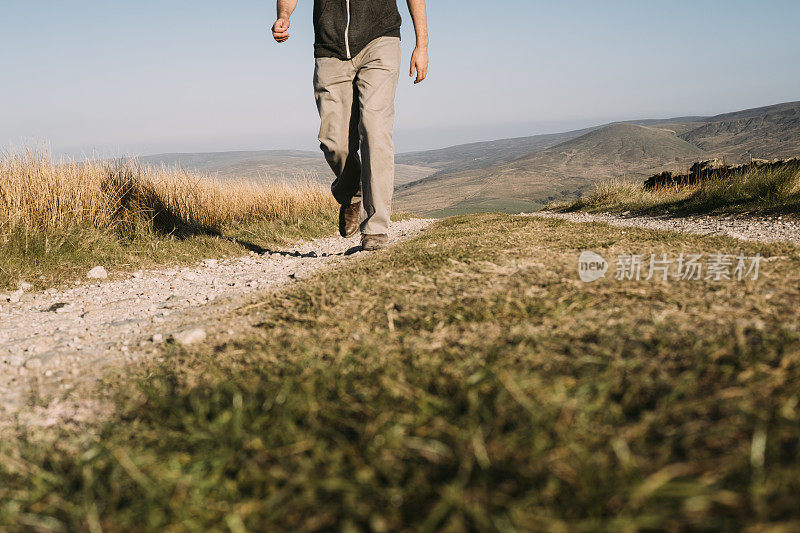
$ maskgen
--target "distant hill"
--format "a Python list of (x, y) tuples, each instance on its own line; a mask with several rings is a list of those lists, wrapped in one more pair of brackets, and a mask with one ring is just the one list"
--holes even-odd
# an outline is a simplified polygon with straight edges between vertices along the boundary
[[(404, 153), (397, 155), (397, 162), (409, 165), (417, 165), (434, 168), (439, 172), (448, 173), (489, 167), (495, 164), (507, 162), (547, 149), (601, 128), (605, 126), (597, 126), (578, 130), (558, 133), (471, 143), (433, 150)], [(643, 126), (656, 126), (669, 129), (679, 134), (705, 123), (706, 117), (682, 117), (670, 119), (651, 119), (622, 122), (619, 124), (633, 124)]]
[(443, 215), (484, 209), (513, 211), (524, 210), (536, 210), (549, 201), (577, 196), (589, 186), (597, 181), (614, 177), (644, 177), (668, 163), (678, 168), (704, 156), (704, 152), (668, 131), (631, 124), (615, 124), (598, 129), (561, 144), (509, 162), (482, 169), (435, 175), (400, 188), (397, 195), (397, 204), (405, 210)]
[(800, 101), (711, 117), (704, 125), (685, 133), (681, 137), (719, 158), (725, 158), (730, 164), (743, 163), (752, 158), (766, 159), (787, 158), (800, 155)]
[(695, 159), (703, 156), (703, 150), (689, 143), (667, 130), (626, 123), (621, 123), (600, 128), (575, 139), (536, 154), (516, 160), (513, 164), (518, 167), (532, 164), (543, 165), (553, 168), (560, 166), (566, 171), (581, 167), (593, 169), (599, 165), (614, 169), (643, 168), (670, 162), (681, 162)]
[[(241, 151), (198, 153), (168, 153), (139, 157), (141, 162), (151, 165), (176, 167), (218, 175), (223, 178), (262, 179), (309, 179), (327, 182), (332, 180), (331, 172), (320, 151), (268, 150), (264, 151)], [(396, 185), (401, 186), (426, 177), (440, 171), (452, 172), (471, 169), (486, 168), (496, 163), (508, 161), (543, 150), (579, 136), (592, 129), (586, 129), (561, 133), (479, 142), (426, 151), (421, 151), (398, 154), (396, 158)]]
[[(661, 170), (686, 170), (692, 162), (705, 158), (720, 158), (733, 165), (754, 158), (788, 158), (800, 155), (800, 101), (707, 117), (694, 116), (630, 121), (567, 132), (473, 143), (433, 150), (398, 154), (396, 158), (397, 209), (435, 215), (492, 210), (512, 212), (535, 210), (549, 201), (574, 198), (607, 178), (640, 179)], [(179, 167), (218, 175), (222, 178), (308, 180), (331, 182), (331, 173), (321, 154), (315, 151), (250, 151), (209, 153), (163, 154), (140, 158), (144, 163)]]
[[(268, 180), (308, 180), (328, 183), (332, 181), (332, 174), (321, 152), (282, 150), (269, 151), (245, 151), (198, 153), (172, 153), (139, 157), (141, 162), (149, 165), (175, 167), (215, 175), (223, 179)], [(418, 180), (433, 173), (437, 169), (407, 164), (398, 164), (396, 170), (396, 183), (403, 184)]]
[[(596, 183), (610, 178), (641, 179), (659, 170), (685, 170), (695, 160), (717, 157), (734, 164), (753, 158), (785, 158), (800, 155), (800, 101), (710, 117), (687, 117), (617, 123), (586, 131), (581, 135), (560, 134), (569, 137), (559, 145), (546, 147), (547, 139), (538, 138), (536, 146), (529, 140), (530, 153), (519, 155), (526, 147), (523, 143), (509, 144), (511, 140), (493, 141), (499, 146), (514, 147), (503, 154), (475, 156), (470, 162), (451, 162), (446, 159), (460, 152), (478, 154), (492, 149), (487, 143), (479, 143), (469, 150), (466, 146), (449, 148), (438, 152), (423, 152), (415, 161), (431, 158), (428, 166), (442, 165), (435, 173), (418, 181), (397, 188), (396, 203), (399, 209), (426, 214), (440, 215), (489, 210), (513, 212), (533, 210), (550, 201), (577, 197)], [(519, 156), (511, 160), (502, 158), (512, 153)]]
[(272, 150), (270, 151), (241, 151), (198, 153), (168, 153), (139, 157), (141, 162), (149, 165), (175, 167), (216, 175), (222, 178), (235, 178), (252, 180), (267, 179), (304, 179), (320, 180), (328, 167), (320, 154), (308, 151)]
[(429, 167), (450, 172), (488, 167), (494, 164), (513, 160), (554, 146), (587, 133), (591, 128), (567, 132), (472, 143), (434, 150), (398, 154), (397, 163)]

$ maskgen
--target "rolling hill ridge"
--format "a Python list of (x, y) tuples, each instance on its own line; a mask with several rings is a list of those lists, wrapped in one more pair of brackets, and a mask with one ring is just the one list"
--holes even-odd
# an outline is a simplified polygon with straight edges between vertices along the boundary
[[(644, 177), (668, 161), (677, 167), (686, 164), (703, 155), (702, 150), (667, 131), (631, 124), (615, 124), (595, 130), (561, 144), (512, 161), (481, 169), (445, 174), (437, 174), (398, 189), (398, 200), (403, 209), (443, 216), (473, 210), (496, 210), (523, 211), (536, 210), (548, 201), (578, 196), (594, 180), (613, 178), (621, 168), (640, 177)], [(451, 203), (453, 189), (464, 196), (459, 202)]]
[[(471, 143), (439, 149), (398, 154), (396, 158), (396, 207), (401, 210), (436, 215), (481, 211), (513, 212), (535, 210), (550, 201), (575, 198), (598, 182), (610, 178), (639, 179), (662, 170), (685, 170), (698, 159), (719, 158), (731, 164), (746, 162), (751, 158), (787, 158), (800, 155), (800, 102), (791, 102), (708, 117), (691, 116), (675, 118), (629, 121), (567, 132)], [(331, 181), (330, 170), (319, 152), (287, 150), (154, 155), (140, 158), (145, 164), (174, 166), (215, 174), (221, 177), (254, 180), (312, 180), (327, 183)]]
[(597, 182), (613, 178), (638, 180), (660, 170), (684, 170), (695, 161), (707, 158), (720, 158), (734, 164), (754, 158), (787, 158), (800, 154), (800, 101), (708, 117), (690, 117), (617, 123), (586, 131), (557, 145), (539, 149), (513, 159), (489, 164), (482, 164), (488, 157), (477, 161), (473, 168), (445, 167), (423, 179), (398, 187), (396, 203), (400, 209), (437, 216), (487, 210), (513, 212), (536, 210), (549, 201), (574, 198), (593, 187)]
[[(265, 151), (240, 151), (197, 153), (167, 153), (140, 157), (139, 160), (146, 165), (174, 167), (214, 175), (223, 179), (242, 179), (250, 181), (301, 181), (306, 180), (327, 183), (331, 182), (331, 171), (320, 152), (293, 150), (267, 150)], [(401, 184), (412, 182), (427, 176), (437, 170), (421, 164), (404, 164), (399, 161), (396, 167), (396, 183)]]
[(685, 140), (696, 145), (714, 156), (726, 159), (731, 164), (743, 163), (751, 158), (768, 159), (786, 158), (800, 154), (800, 102), (794, 102), (713, 117), (704, 124), (680, 136)]

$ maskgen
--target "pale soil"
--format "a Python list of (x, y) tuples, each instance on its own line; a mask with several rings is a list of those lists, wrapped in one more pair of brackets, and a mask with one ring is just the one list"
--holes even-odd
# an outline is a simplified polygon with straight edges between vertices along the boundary
[(784, 241), (800, 244), (800, 224), (795, 220), (788, 220), (783, 217), (721, 216), (702, 215), (681, 217), (653, 217), (633, 216), (603, 213), (585, 213), (581, 212), (565, 213), (557, 213), (541, 211), (524, 215), (551, 218), (558, 218), (573, 222), (604, 222), (615, 226), (665, 230), (705, 235), (724, 235), (744, 240), (766, 242)]
[[(187, 268), (112, 274), (106, 281), (87, 280), (67, 289), (25, 293), (17, 303), (10, 303), (0, 296), (0, 421), (19, 417), (21, 411), (36, 412), (40, 424), (49, 425), (63, 419), (91, 419), (98, 415), (99, 407), (90, 402), (71, 404), (62, 397), (77, 386), (96, 381), (114, 367), (156, 356), (162, 343), (181, 338), (181, 332), (203, 329), (193, 342), (201, 342), (205, 334), (235, 336), (246, 323), (225, 320), (236, 310), (258, 300), (260, 296), (349, 258), (360, 249), (358, 237), (343, 239), (337, 236), (300, 243), (292, 248), (215, 261), (211, 259)], [(434, 221), (426, 219), (410, 219), (391, 224), (390, 241), (394, 242), (417, 235)]]

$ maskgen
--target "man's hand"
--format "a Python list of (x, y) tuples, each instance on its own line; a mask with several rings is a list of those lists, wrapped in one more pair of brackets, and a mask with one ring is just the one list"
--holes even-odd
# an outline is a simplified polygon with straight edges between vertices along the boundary
[(427, 76), (429, 63), (428, 52), (428, 40), (427, 17), (426, 4), (425, 0), (407, 0), (408, 8), (413, 20), (416, 37), (416, 46), (411, 59), (410, 77), (414, 78), (416, 70), (416, 77), (414, 84), (422, 82)]
[(411, 60), (410, 77), (414, 77), (416, 72), (416, 78), (413, 84), (417, 84), (423, 81), (427, 76), (429, 60), (427, 47), (423, 47), (417, 46), (413, 52)]
[(290, 20), (287, 18), (279, 18), (274, 24), (272, 28), (273, 37), (277, 43), (282, 43), (289, 39), (290, 35), (289, 36), (288, 30), (290, 26)]

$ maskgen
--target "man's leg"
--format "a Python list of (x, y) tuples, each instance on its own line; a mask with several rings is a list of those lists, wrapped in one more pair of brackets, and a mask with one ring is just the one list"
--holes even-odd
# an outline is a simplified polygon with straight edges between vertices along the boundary
[(393, 132), (395, 111), (394, 104), (401, 58), (400, 39), (395, 37), (381, 37), (368, 45), (354, 60), (358, 71), (356, 75), (360, 113), (360, 132), (362, 164), (361, 181), (363, 211), (362, 215), (361, 232), (366, 235), (385, 235), (388, 230), (394, 182), (394, 155)]
[(334, 197), (341, 205), (349, 205), (360, 200), (361, 163), (358, 156), (359, 142), (358, 126), (359, 120), (358, 98), (354, 96), (356, 70), (351, 61), (342, 61), (335, 58), (317, 58), (314, 77), (315, 97), (321, 120), (319, 135), (320, 146), (335, 176), (331, 189)]

